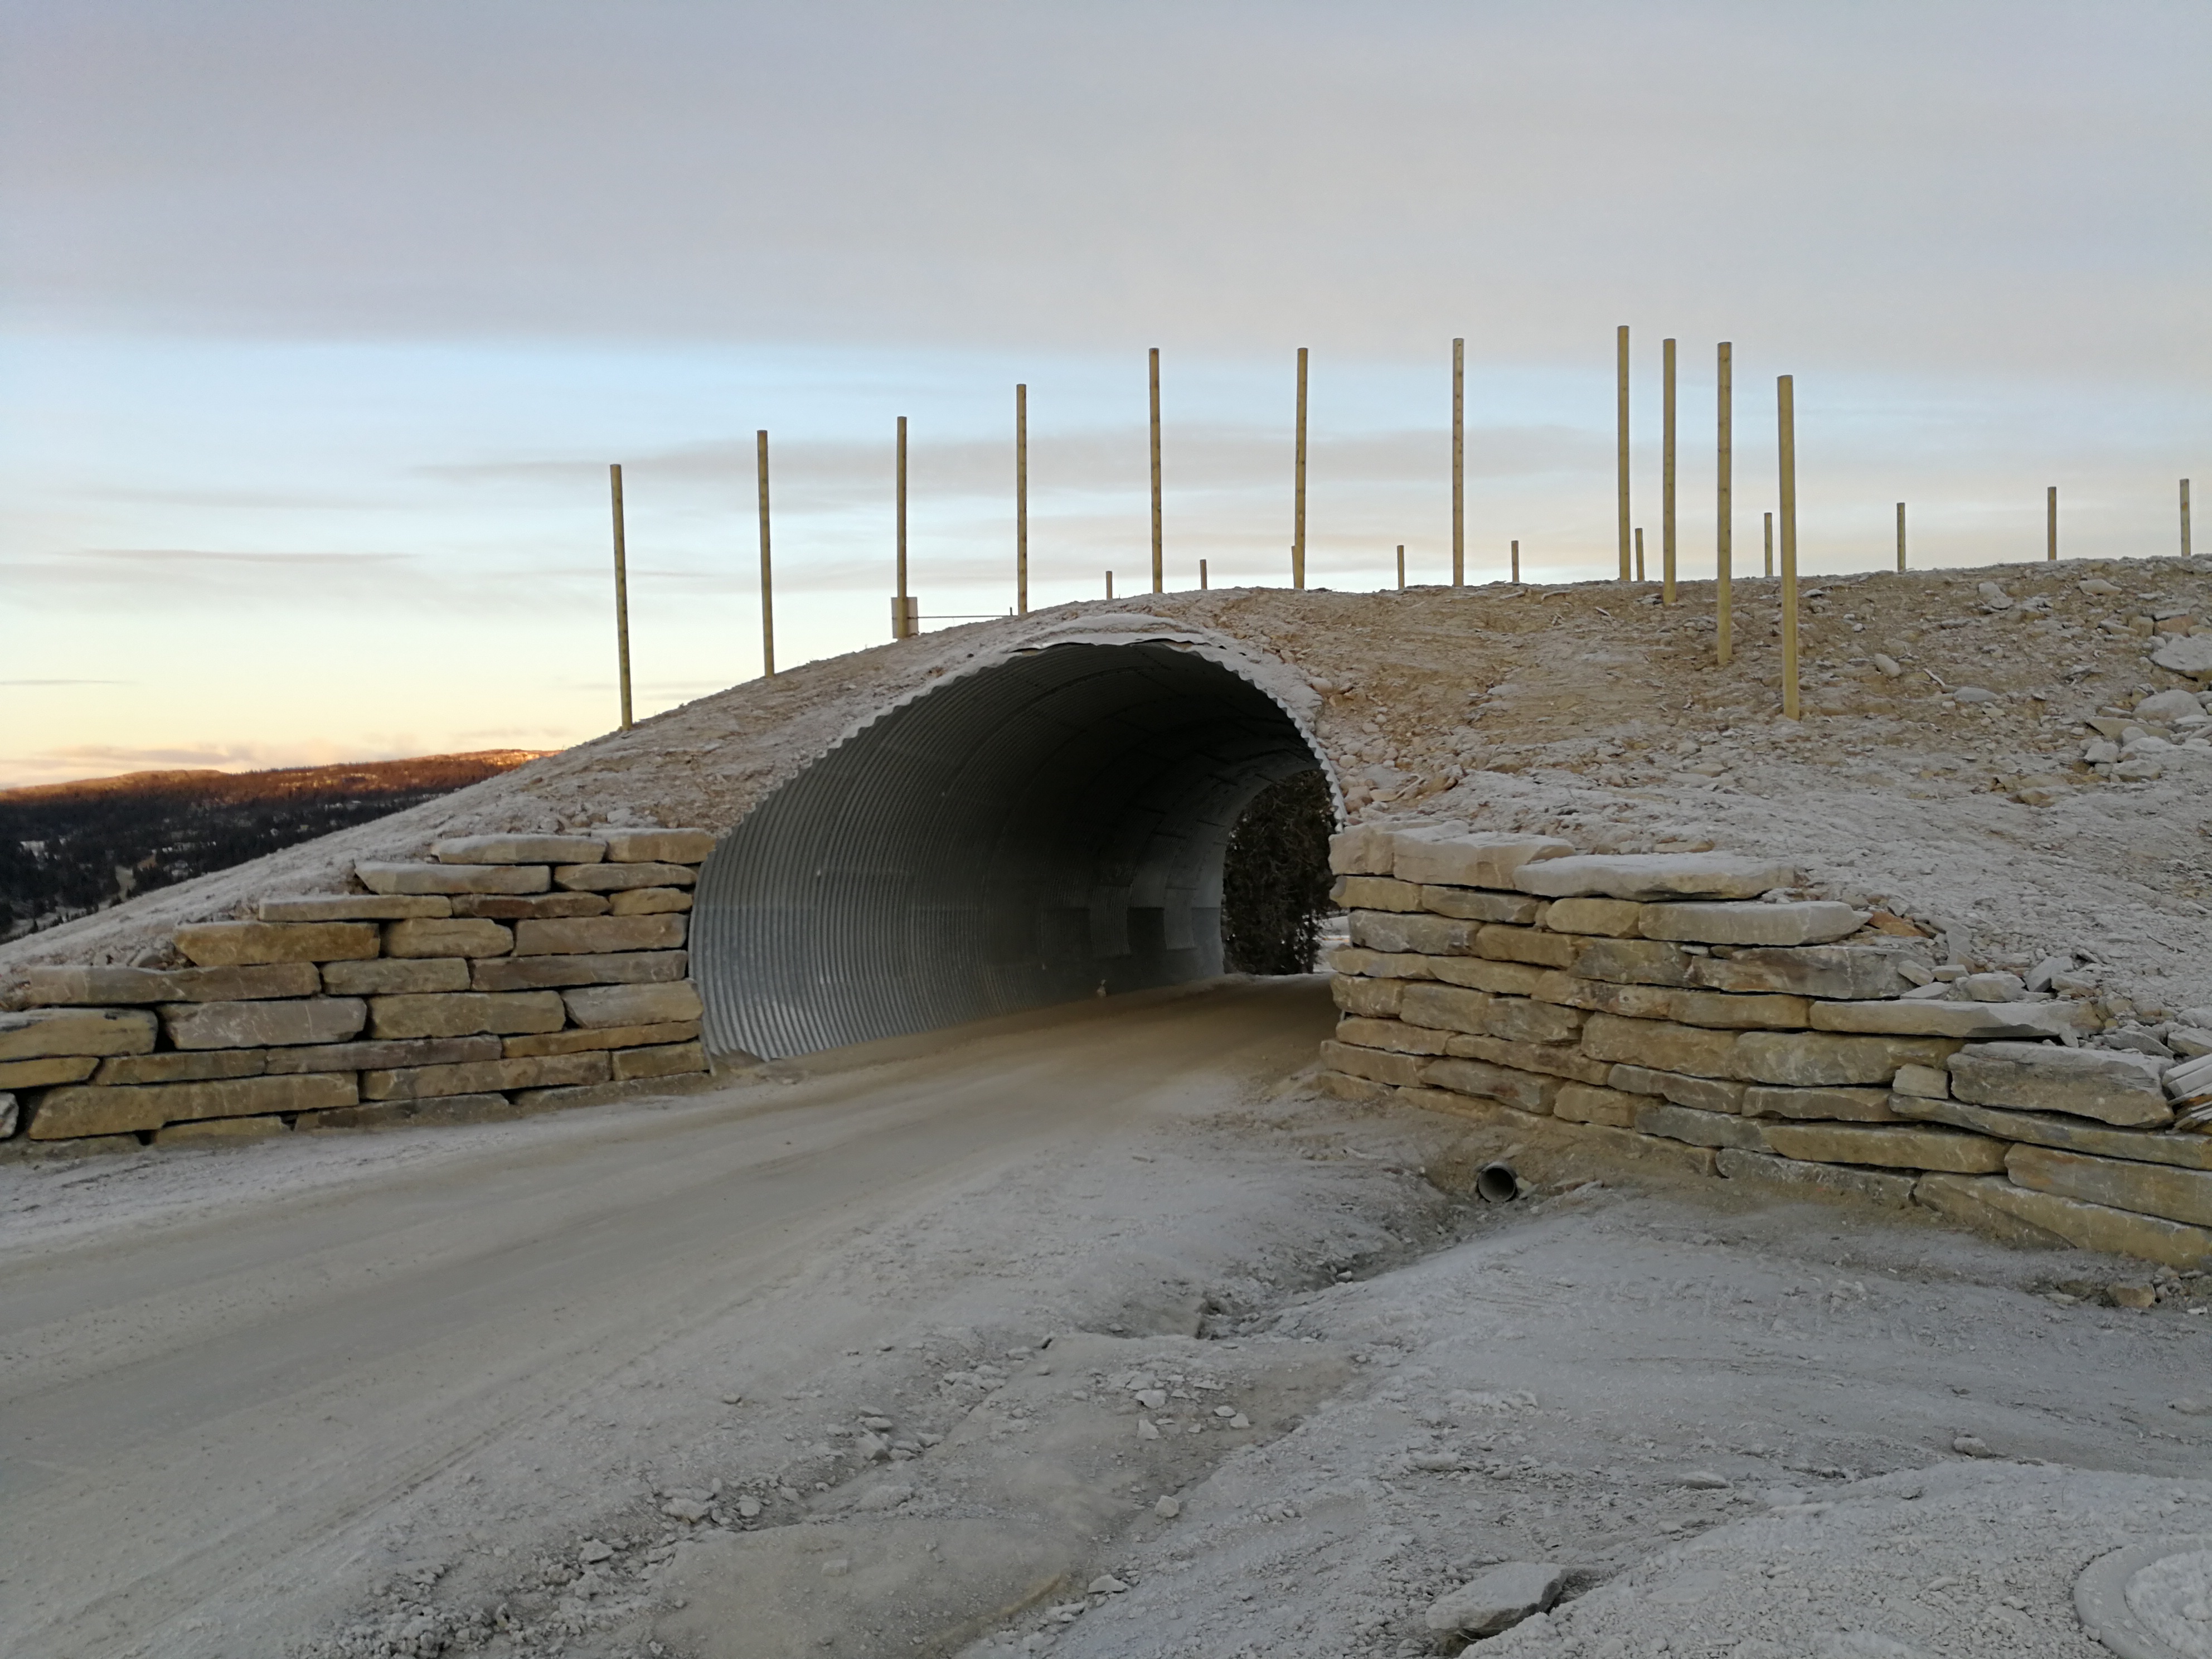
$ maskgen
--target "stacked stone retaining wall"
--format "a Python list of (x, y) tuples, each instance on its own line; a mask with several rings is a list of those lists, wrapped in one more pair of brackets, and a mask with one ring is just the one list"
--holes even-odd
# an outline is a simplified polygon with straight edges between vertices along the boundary
[(436, 842), (427, 861), (357, 864), (353, 891), (261, 901), (252, 917), (184, 926), (158, 960), (137, 966), (46, 966), (27, 969), (13, 1012), (0, 1013), (0, 1142), (20, 1152), (94, 1152), (418, 1122), (477, 1121), (651, 1091), (708, 1070), (686, 945), (692, 886), (714, 842), (706, 831), (653, 828), (568, 835), (488, 835)]
[(2100, 1045), (2093, 1005), (1948, 963), (1910, 921), (1799, 893), (1801, 872), (1777, 862), (1716, 854), (1585, 857), (1561, 841), (1358, 829), (1335, 837), (1331, 854), (1352, 940), (1332, 958), (1340, 1025), (1324, 1051), (1327, 1085), (1346, 1098), (1397, 1101), (1510, 1125), (1717, 1177), (1753, 1180), (1930, 1211), (2018, 1239), (2118, 1251), (2191, 1271), (2212, 1267), (2212, 1136), (2195, 1132), (2212, 1102), (2212, 1057), (2179, 1060)]

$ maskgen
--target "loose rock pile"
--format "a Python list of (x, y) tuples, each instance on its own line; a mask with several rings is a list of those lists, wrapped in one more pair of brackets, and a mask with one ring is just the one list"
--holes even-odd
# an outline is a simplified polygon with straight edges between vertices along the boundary
[(1364, 828), (1339, 835), (1331, 848), (1352, 943), (1333, 957), (1340, 1026), (1323, 1052), (1332, 1092), (1527, 1125), (1529, 1131), (1696, 1171), (1929, 1209), (1986, 1231), (2133, 1255), (2185, 1269), (2212, 1265), (2212, 1137), (2192, 1132), (2212, 1115), (2212, 1035), (2185, 1025), (2168, 1033), (2192, 1059), (2105, 1022), (2055, 959), (2026, 979), (1947, 963), (1910, 921), (1806, 893), (1800, 872), (1776, 862), (1719, 854), (1586, 856), (1562, 840)]
[(714, 837), (693, 830), (612, 829), (585, 835), (486, 835), (435, 842), (428, 861), (357, 864), (358, 891), (263, 900), (252, 917), (181, 927), (161, 959), (131, 966), (43, 966), (27, 969), (16, 1012), (0, 1013), (0, 1143), (24, 1151), (88, 1152), (232, 1140), (280, 1133), (474, 1121), (605, 1100), (708, 1070), (685, 947), (690, 890)]

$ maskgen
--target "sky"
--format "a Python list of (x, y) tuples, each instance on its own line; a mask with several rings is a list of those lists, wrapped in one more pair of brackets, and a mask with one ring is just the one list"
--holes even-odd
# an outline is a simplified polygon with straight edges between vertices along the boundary
[(1715, 344), (1734, 343), (1736, 570), (1757, 569), (1760, 514), (1774, 504), (1774, 378), (1795, 377), (1802, 568), (1810, 575), (1889, 565), (1896, 501), (1907, 501), (1916, 565), (2039, 559), (2047, 486), (2060, 488), (2063, 554), (2129, 557), (2175, 550), (2179, 478), (2212, 479), (2210, 7), (2190, 3), (1455, 3), (750, 4), (691, 0), (0, 1), (0, 787), (167, 766), (256, 767), (580, 742), (617, 720), (607, 465), (623, 464), (638, 714), (668, 708), (761, 672), (754, 433), (769, 431), (780, 667), (889, 637), (896, 419), (909, 418), (909, 577), (930, 628), (1013, 605), (1013, 386), (1029, 386), (1031, 606), (1141, 590), (1149, 579), (1146, 349), (1161, 351), (1167, 586), (1288, 583), (1296, 349), (1310, 348), (1309, 584), (1359, 589), (1449, 577), (1449, 343), (1466, 339), (1469, 580), (1500, 580), (1514, 538), (1529, 580), (1579, 580), (1613, 573), (1613, 329), (1632, 329), (1636, 520), (1658, 549), (1661, 340), (1679, 339), (1682, 574), (1712, 574)]

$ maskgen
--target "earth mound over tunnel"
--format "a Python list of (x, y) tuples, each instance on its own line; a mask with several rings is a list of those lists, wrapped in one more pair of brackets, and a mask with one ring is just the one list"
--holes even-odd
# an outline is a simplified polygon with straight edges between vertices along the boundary
[(1228, 839), (1246, 805), (1273, 781), (1326, 765), (1302, 723), (1251, 680), (1194, 651), (1151, 642), (1052, 645), (945, 681), (868, 724), (770, 795), (727, 834), (701, 873), (691, 942), (710, 1048), (773, 1059), (1090, 996), (1186, 981), (1221, 972), (1221, 880)]

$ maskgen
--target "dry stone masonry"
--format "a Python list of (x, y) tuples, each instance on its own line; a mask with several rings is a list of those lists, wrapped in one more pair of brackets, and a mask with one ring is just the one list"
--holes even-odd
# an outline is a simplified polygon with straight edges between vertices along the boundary
[(2057, 957), (2027, 978), (1941, 961), (1935, 944), (1908, 920), (1805, 893), (1800, 872), (1775, 861), (1717, 854), (1588, 856), (1557, 839), (1358, 827), (1335, 837), (1331, 854), (1351, 942), (1332, 958), (1340, 1024), (1323, 1055), (1331, 1091), (1511, 1124), (1546, 1144), (1583, 1144), (1698, 1172), (1922, 1209), (2022, 1242), (2069, 1243), (2199, 1271), (2212, 1266), (2212, 1032), (2172, 1032), (2181, 1055), (2105, 1022)]
[(261, 901), (251, 917), (181, 927), (164, 962), (142, 966), (46, 966), (27, 969), (18, 1012), (0, 1012), (0, 1140), (29, 1150), (94, 1152), (409, 1123), (477, 1121), (642, 1092), (708, 1070), (685, 943), (692, 889), (714, 836), (694, 830), (614, 828), (584, 835), (483, 835), (434, 842), (427, 861), (357, 864), (358, 891)]

